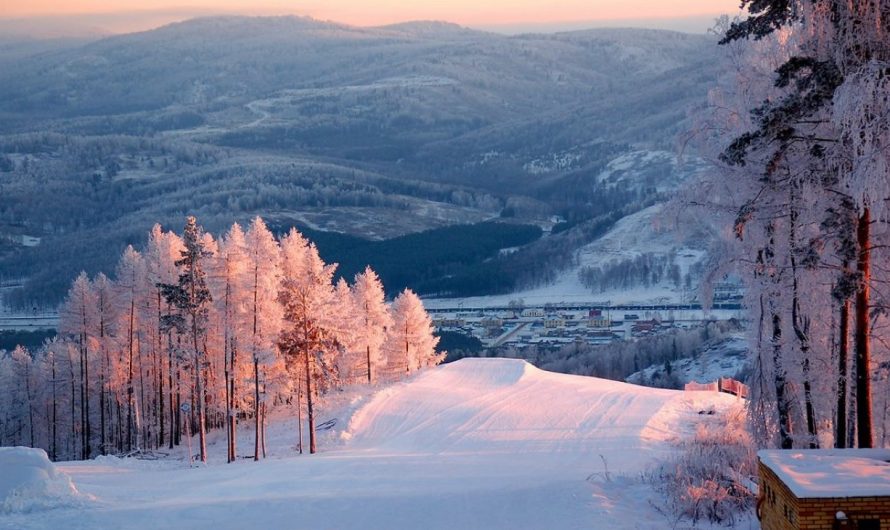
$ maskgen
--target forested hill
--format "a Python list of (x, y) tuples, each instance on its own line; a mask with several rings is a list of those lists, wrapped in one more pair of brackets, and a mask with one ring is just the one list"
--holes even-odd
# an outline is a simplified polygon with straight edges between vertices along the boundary
[[(446, 24), (419, 23), (377, 28), (357, 28), (296, 17), (222, 17), (191, 20), (150, 31), (57, 48), (23, 47), (34, 51), (5, 56), (0, 80), (0, 235), (41, 237), (39, 248), (0, 242), (0, 266), (6, 275), (30, 278), (26, 293), (15, 298), (51, 303), (60, 299), (62, 287), (79, 271), (109, 270), (125, 243), (140, 244), (154, 222), (178, 229), (186, 214), (194, 214), (211, 232), (258, 215), (271, 220), (378, 240), (459, 224), (473, 224), (503, 216), (512, 222), (549, 228), (555, 215), (567, 221), (562, 228), (580, 227), (621, 210), (634, 211), (696, 170), (671, 157), (675, 134), (686, 127), (688, 108), (702, 101), (714, 79), (715, 42), (711, 37), (652, 30), (596, 30), (546, 35), (501, 36)], [(560, 253), (585, 241), (582, 233), (552, 239)]]
[[(406, 235), (381, 241), (375, 241), (333, 232), (325, 232), (303, 227), (297, 228), (316, 245), (322, 258), (338, 265), (335, 275), (350, 281), (370, 265), (380, 277), (389, 296), (394, 296), (409, 286), (422, 294), (464, 295), (495, 290), (508, 290), (515, 287), (515, 278), (497, 257), (500, 251), (529, 244), (541, 237), (541, 228), (531, 225), (521, 225), (496, 222), (484, 222), (471, 225), (455, 225)], [(289, 227), (270, 225), (272, 231), (284, 236)]]

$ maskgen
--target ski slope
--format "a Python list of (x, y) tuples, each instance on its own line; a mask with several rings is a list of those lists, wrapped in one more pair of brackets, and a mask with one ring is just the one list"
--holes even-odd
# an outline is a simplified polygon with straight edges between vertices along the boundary
[(60, 471), (70, 476), (83, 501), (74, 506), (29, 513), (0, 514), (0, 528), (307, 528), (392, 528), (662, 528), (670, 522), (648, 503), (652, 492), (638, 480), (639, 474), (658, 456), (672, 449), (668, 441), (688, 433), (700, 409), (735, 407), (736, 399), (725, 395), (650, 389), (617, 382), (541, 371), (522, 361), (502, 359), (466, 359), (421, 373), (408, 381), (382, 389), (357, 407), (335, 444), (325, 440), (318, 455), (295, 456), (285, 440), (293, 440), (294, 423), (272, 434), (273, 458), (260, 462), (221, 463), (219, 455), (208, 466), (189, 469), (180, 461), (143, 462), (109, 458), (57, 465)]

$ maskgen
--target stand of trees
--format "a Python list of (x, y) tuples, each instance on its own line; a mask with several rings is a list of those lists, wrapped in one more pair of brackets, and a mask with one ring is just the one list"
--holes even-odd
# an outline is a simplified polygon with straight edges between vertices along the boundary
[(742, 0), (751, 16), (723, 27), (728, 61), (722, 83), (711, 92), (709, 108), (696, 131), (704, 152), (712, 154), (720, 176), (696, 183), (695, 203), (707, 205), (731, 230), (734, 240), (713, 254), (724, 258), (722, 271), (733, 268), (746, 280), (749, 306), (753, 311), (752, 348), (754, 358), (750, 423), (760, 446), (801, 447), (873, 447), (887, 444), (887, 352), (881, 336), (886, 324), (886, 302), (880, 288), (888, 280), (885, 268), (887, 201), (890, 196), (890, 43), (887, 33), (890, 15), (886, 2), (833, 0)]
[[(0, 445), (25, 445), (45, 448), (53, 459), (86, 459), (101, 454), (129, 454), (178, 445), (190, 432), (198, 435), (200, 459), (207, 460), (206, 434), (209, 429), (226, 430), (229, 462), (237, 458), (238, 423), (251, 422), (254, 428), (253, 458), (265, 457), (265, 421), (272, 406), (291, 406), (308, 413), (310, 452), (315, 452), (314, 407), (327, 391), (345, 385), (398, 379), (407, 373), (440, 363), (446, 355), (438, 352), (432, 324), (418, 297), (407, 288), (387, 305), (381, 281), (370, 268), (356, 275), (353, 285), (332, 282), (336, 265), (324, 264), (314, 246), (295, 229), (278, 241), (258, 217), (244, 231), (237, 223), (218, 241), (189, 217), (181, 237), (155, 226), (142, 253), (129, 246), (122, 255), (113, 280), (100, 273), (91, 279), (83, 273), (74, 281), (60, 312), (60, 335), (32, 353), (21, 346), (0, 357), (0, 382), (7, 391), (0, 395)], [(302, 422), (299, 448), (302, 453)]]
[[(579, 272), (579, 279), (583, 285), (594, 292), (604, 292), (608, 289), (620, 288), (627, 289), (641, 285), (647, 287), (669, 281), (678, 289), (685, 281), (680, 267), (676, 262), (675, 252), (665, 255), (646, 253), (622, 260), (613, 260), (600, 266), (591, 266), (583, 267)], [(687, 276), (687, 283), (691, 284), (691, 279)]]

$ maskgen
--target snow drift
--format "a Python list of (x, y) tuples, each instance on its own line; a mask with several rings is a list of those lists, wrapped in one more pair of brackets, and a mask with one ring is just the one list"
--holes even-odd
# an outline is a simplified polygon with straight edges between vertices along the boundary
[(52, 463), (44, 450), (21, 447), (0, 447), (0, 513), (27, 512), (70, 505), (79, 500), (79, 495), (70, 478)]

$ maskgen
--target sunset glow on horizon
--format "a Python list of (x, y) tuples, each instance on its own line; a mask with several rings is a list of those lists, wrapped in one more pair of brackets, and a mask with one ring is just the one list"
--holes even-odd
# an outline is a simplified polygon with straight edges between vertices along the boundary
[(0, 17), (15, 18), (68, 15), (109, 14), (127, 12), (183, 11), (189, 13), (267, 15), (295, 14), (360, 26), (371, 26), (415, 20), (442, 20), (470, 26), (511, 24), (539, 24), (588, 21), (676, 18), (715, 15), (738, 12), (738, 0), (676, 0), (672, 2), (656, 2), (652, 0), (627, 0), (619, 4), (613, 1), (599, 0), (491, 0), (484, 2), (461, 0), (426, 2), (407, 0), (314, 0), (298, 1), (268, 0), (261, 4), (237, 0), (186, 0), (186, 4), (174, 1), (118, 0), (77, 0), (73, 1), (33, 0), (27, 3), (10, 3), (0, 6)]

